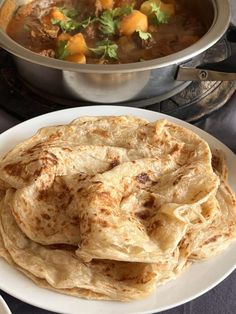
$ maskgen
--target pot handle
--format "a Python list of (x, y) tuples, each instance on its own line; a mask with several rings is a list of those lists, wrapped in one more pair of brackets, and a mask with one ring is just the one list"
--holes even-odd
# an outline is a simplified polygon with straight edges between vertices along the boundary
[[(176, 80), (181, 81), (232, 81), (236, 80), (236, 53), (224, 60), (216, 63), (209, 63), (200, 65), (195, 68), (180, 66), (178, 69), (176, 76)], [(236, 43), (236, 27), (232, 27), (227, 34), (227, 40), (232, 43)]]

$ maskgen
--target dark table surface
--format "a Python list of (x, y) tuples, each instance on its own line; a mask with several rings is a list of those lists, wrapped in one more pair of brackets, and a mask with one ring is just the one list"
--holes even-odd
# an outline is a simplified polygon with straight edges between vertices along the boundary
[[(183, 305), (170, 310), (162, 312), (162, 314), (236, 314), (236, 270), (231, 275), (220, 284), (209, 292), (194, 300)], [(214, 136), (224, 143), (236, 153), (236, 93), (224, 108), (221, 109), (209, 117), (195, 124), (196, 125)], [(13, 314), (42, 314), (53, 313), (26, 304), (12, 297), (0, 290), (0, 293), (8, 304)], [(6, 113), (6, 112), (0, 109), (0, 133), (3, 132), (12, 126), (20, 122), (20, 121)]]

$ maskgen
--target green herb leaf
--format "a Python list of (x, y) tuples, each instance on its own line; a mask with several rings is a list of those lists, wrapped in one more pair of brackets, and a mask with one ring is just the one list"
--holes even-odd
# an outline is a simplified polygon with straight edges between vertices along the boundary
[(150, 33), (139, 30), (135, 31), (138, 33), (139, 37), (143, 40), (147, 40), (152, 38), (152, 35)]
[(29, 28), (28, 24), (24, 24), (23, 27), (24, 31), (28, 32), (29, 30), (30, 32), (30, 26)]
[(154, 13), (153, 23), (157, 24), (158, 25), (163, 24), (167, 24), (169, 22), (170, 16), (166, 13), (160, 10), (160, 4), (158, 7), (156, 3), (151, 3), (151, 11), (149, 15), (153, 14)]
[(55, 19), (51, 19), (51, 23), (54, 25), (56, 25), (60, 26), (61, 30), (64, 32), (70, 32), (77, 29), (81, 28), (85, 28), (89, 26), (88, 25), (96, 20), (96, 19), (97, 18), (93, 19), (90, 17), (85, 20), (81, 22), (77, 22), (69, 18), (67, 20), (63, 21)]
[(133, 5), (124, 5), (126, 6), (118, 7), (112, 10), (113, 17), (119, 17), (130, 14), (133, 10)]
[(105, 10), (102, 14), (99, 19), (100, 24), (101, 22), (100, 30), (101, 30), (103, 34), (110, 35), (111, 35), (115, 33), (117, 24), (113, 17), (113, 15), (112, 10)]
[(110, 58), (117, 59), (117, 55), (118, 45), (113, 42), (109, 40), (105, 40), (103, 41), (97, 42), (96, 46), (98, 47), (94, 48), (91, 48), (89, 49), (97, 55), (103, 58)]
[(100, 29), (104, 35), (111, 35), (115, 34), (117, 27), (118, 23), (118, 19), (122, 16), (127, 15), (131, 13), (133, 9), (133, 6), (129, 5), (128, 5), (110, 10), (104, 10), (99, 19), (100, 24), (101, 23)]
[(95, 18), (88, 17), (88, 18), (77, 24), (80, 24), (80, 28), (81, 27), (85, 29), (86, 28), (92, 23), (98, 20), (95, 16)]
[(67, 49), (67, 41), (59, 41), (58, 46), (56, 57), (59, 59), (63, 60), (64, 59), (69, 55), (69, 53)]
[(54, 25), (58, 25), (61, 21), (57, 19), (51, 19), (51, 23)]
[(70, 18), (74, 18), (74, 17), (78, 16), (79, 12), (79, 8), (70, 8), (70, 9), (63, 7), (59, 8), (58, 8), (62, 14), (63, 13), (66, 16)]
[(69, 32), (76, 29), (77, 27), (77, 23), (70, 19), (68, 19), (64, 21), (56, 19), (51, 19), (51, 23), (54, 25), (56, 25), (60, 26), (61, 30), (64, 32)]

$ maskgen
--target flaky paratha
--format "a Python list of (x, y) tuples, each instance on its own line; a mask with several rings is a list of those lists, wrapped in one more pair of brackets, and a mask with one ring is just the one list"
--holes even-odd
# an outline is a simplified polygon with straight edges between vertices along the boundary
[(236, 237), (236, 200), (234, 195), (227, 182), (227, 169), (223, 153), (217, 150), (213, 152), (212, 165), (214, 170), (220, 178), (220, 185), (216, 194), (211, 196), (207, 202), (198, 207), (198, 214), (189, 226), (186, 234), (181, 241), (180, 248), (181, 253), (191, 261), (204, 260), (219, 253), (228, 247)]
[[(211, 155), (208, 145), (196, 135), (189, 131), (166, 121), (159, 121), (152, 123), (132, 117), (105, 117), (101, 118), (85, 118), (79, 119), (66, 126), (41, 129), (34, 137), (17, 147), (4, 157), (1, 164), (0, 178), (17, 189), (12, 199), (12, 212), (22, 231), (31, 239), (42, 244), (52, 244), (61, 243), (78, 245), (77, 255), (87, 261), (96, 258), (143, 262), (158, 262), (159, 258), (168, 259), (168, 254), (174, 250), (186, 230), (187, 224), (181, 217), (176, 217), (172, 209), (185, 204), (192, 205), (203, 202), (217, 189), (218, 181), (212, 170), (210, 162)], [(167, 226), (159, 228), (159, 231), (153, 230), (157, 224)], [(147, 218), (142, 215), (145, 210), (150, 213)], [(166, 236), (172, 224), (171, 236)], [(160, 214), (164, 209), (165, 213)]]
[(135, 117), (85, 117), (77, 119), (67, 125), (42, 128), (36, 135), (22, 143), (0, 159), (0, 200), (2, 197), (0, 221), (0, 255), (40, 286), (64, 293), (87, 298), (117, 300), (125, 301), (144, 297), (152, 291), (156, 286), (174, 278), (194, 261), (208, 258), (226, 248), (236, 237), (235, 216), (235, 197), (227, 183), (227, 172), (222, 153), (213, 156), (207, 143), (189, 130), (164, 120), (160, 120), (152, 123)]
[(47, 282), (48, 288), (58, 289), (64, 292), (67, 288), (67, 292), (77, 296), (107, 299), (121, 300), (125, 301), (133, 299), (139, 299), (150, 293), (155, 287), (157, 280), (167, 279), (168, 275), (173, 276), (173, 270), (176, 265), (178, 256), (174, 257), (175, 262), (160, 266), (162, 271), (158, 271), (158, 267), (151, 264), (135, 263), (137, 264), (112, 261), (94, 261), (90, 263), (83, 263), (75, 256), (75, 249), (65, 249), (46, 247), (35, 243), (27, 238), (18, 227), (11, 213), (9, 206), (12, 191), (9, 190), (5, 199), (1, 204), (1, 233), (4, 244), (14, 263), (18, 265), (19, 269), (29, 273), (38, 281), (42, 280)]
[[(158, 262), (158, 260), (167, 258), (175, 249), (186, 231), (188, 222), (182, 217), (183, 207), (190, 211), (193, 207), (206, 201), (211, 194), (215, 193), (218, 185), (218, 179), (212, 172), (208, 173), (207, 169), (201, 165), (182, 166), (180, 170), (169, 169), (169, 161), (164, 159), (160, 160), (147, 160), (139, 160), (134, 163), (125, 163), (111, 170), (96, 176), (91, 181), (91, 186), (85, 188), (77, 194), (79, 211), (81, 238), (80, 247), (77, 251), (78, 256), (86, 260), (94, 258), (104, 258), (118, 260), (125, 260), (145, 262)], [(143, 178), (137, 180), (139, 176)]]

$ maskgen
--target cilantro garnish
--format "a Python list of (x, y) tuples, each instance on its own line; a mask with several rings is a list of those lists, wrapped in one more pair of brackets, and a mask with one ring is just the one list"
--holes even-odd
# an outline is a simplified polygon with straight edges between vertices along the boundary
[(167, 24), (169, 22), (170, 16), (166, 13), (162, 11), (161, 12), (160, 5), (158, 7), (156, 3), (151, 3), (151, 10), (149, 14), (149, 15), (154, 14), (153, 23), (157, 24), (158, 25), (163, 24)]
[(118, 45), (111, 41), (106, 39), (106, 40), (101, 41), (96, 43), (96, 48), (90, 48), (91, 51), (102, 58), (110, 58), (117, 59), (117, 55)]
[(28, 32), (29, 30), (30, 32), (30, 28), (28, 24), (24, 24), (23, 27), (24, 31)]
[(128, 5), (121, 7), (113, 9), (114, 10), (104, 10), (99, 19), (100, 25), (101, 23), (100, 29), (102, 33), (106, 35), (110, 35), (115, 34), (117, 27), (118, 21), (121, 16), (127, 15), (131, 13), (133, 9), (133, 6)]
[(113, 14), (113, 17), (119, 17), (130, 14), (131, 13), (133, 9), (133, 5), (123, 5), (125, 6), (115, 8), (112, 10)]
[(60, 7), (58, 8), (60, 12), (64, 14), (66, 16), (70, 18), (74, 18), (74, 17), (78, 16), (79, 12), (79, 8), (72, 8), (68, 9), (64, 7)]
[(93, 19), (90, 17), (81, 22), (77, 22), (72, 19), (68, 18), (64, 21), (56, 19), (51, 19), (51, 23), (54, 25), (56, 25), (60, 26), (61, 30), (64, 32), (70, 32), (77, 29), (81, 28), (85, 28), (89, 26), (88, 25), (96, 20), (96, 18)]
[(51, 23), (54, 25), (56, 25), (60, 26), (61, 30), (64, 32), (69, 32), (73, 30), (77, 29), (77, 23), (74, 21), (70, 19), (65, 20), (51, 19)]
[(138, 33), (139, 37), (143, 40), (147, 40), (152, 38), (152, 35), (150, 33), (139, 30), (135, 31)]
[(56, 56), (57, 58), (62, 60), (66, 58), (69, 54), (67, 47), (67, 43), (69, 42), (65, 41), (59, 41), (58, 46), (57, 52)]
[(103, 34), (110, 35), (115, 33), (117, 24), (117, 21), (114, 20), (114, 18), (112, 10), (105, 10), (101, 15), (99, 19), (100, 25), (101, 23), (100, 30), (101, 30)]

